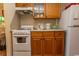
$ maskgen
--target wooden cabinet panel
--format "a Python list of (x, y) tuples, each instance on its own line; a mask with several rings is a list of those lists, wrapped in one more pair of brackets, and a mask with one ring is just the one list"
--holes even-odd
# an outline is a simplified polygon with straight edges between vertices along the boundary
[(46, 16), (45, 12), (47, 12), (45, 10), (46, 6), (45, 8), (45, 3), (35, 3), (33, 6), (33, 17), (36, 18), (46, 18)]
[(3, 3), (0, 3), (0, 16), (4, 16), (3, 11), (4, 10), (3, 7)]
[(60, 3), (16, 3), (16, 7), (33, 7), (33, 17), (36, 18), (60, 18), (61, 7)]
[(2, 10), (0, 10), (0, 16), (4, 16), (2, 14)]
[(46, 4), (46, 17), (49, 18), (60, 18), (60, 10), (61, 12), (60, 8), (60, 4), (56, 3), (50, 3)]
[(47, 32), (43, 32), (43, 37), (54, 37), (54, 32), (52, 31), (53, 32), (49, 31), (45, 31)]
[(32, 7), (33, 5), (33, 3), (16, 3), (16, 7)]
[(35, 31), (31, 32), (31, 36), (34, 37), (42, 37), (42, 32), (35, 32), (37, 31), (33, 32)]
[(37, 56), (63, 56), (64, 54), (64, 31), (49, 31), (43, 32), (37, 31), (39, 32), (34, 32), (30, 33), (32, 34), (32, 55)]
[(63, 56), (64, 54), (64, 38), (55, 38), (55, 55), (58, 56)]
[(64, 37), (65, 36), (65, 32), (63, 31), (55, 31), (55, 37)]
[(43, 55), (46, 56), (54, 56), (54, 39), (52, 38), (44, 38), (43, 43)]
[(16, 7), (23, 7), (23, 3), (16, 3)]
[(41, 56), (42, 54), (42, 42), (41, 38), (32, 38), (32, 56)]
[(5, 9), (3, 7), (3, 3), (0, 3), (0, 10), (1, 10)]

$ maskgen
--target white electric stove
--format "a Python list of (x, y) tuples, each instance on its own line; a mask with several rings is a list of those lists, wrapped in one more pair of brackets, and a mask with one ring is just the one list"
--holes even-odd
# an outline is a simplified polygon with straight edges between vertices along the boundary
[[(13, 47), (13, 56), (31, 56), (31, 43), (30, 32), (31, 34), (30, 29), (25, 29), (27, 30), (12, 30), (12, 35)], [(28, 26), (27, 28), (29, 28)]]

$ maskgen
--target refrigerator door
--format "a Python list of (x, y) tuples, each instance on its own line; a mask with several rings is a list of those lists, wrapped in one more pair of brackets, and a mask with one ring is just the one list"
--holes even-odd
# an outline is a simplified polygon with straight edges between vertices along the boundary
[(63, 11), (61, 17), (60, 22), (59, 25), (60, 23), (60, 28), (61, 28), (67, 29), (67, 26), (79, 25), (79, 5), (74, 5), (69, 8)]
[(72, 8), (71, 13), (72, 13), (71, 16), (70, 21), (71, 19), (71, 24), (69, 24), (73, 26), (74, 25), (79, 25), (79, 5), (75, 5), (73, 6), (72, 6), (71, 10)]
[(67, 33), (66, 37), (67, 35), (66, 40), (66, 52), (65, 50), (66, 54), (67, 55), (74, 56), (75, 55), (79, 55), (79, 27), (68, 27), (67, 32)]

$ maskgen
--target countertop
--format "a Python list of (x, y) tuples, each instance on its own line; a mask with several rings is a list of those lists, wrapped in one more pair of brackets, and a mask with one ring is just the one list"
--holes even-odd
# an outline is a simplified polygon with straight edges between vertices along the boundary
[[(37, 30), (34, 29), (30, 31), (67, 31), (64, 29), (50, 29), (46, 30), (48, 29), (44, 30), (39, 30), (41, 29)], [(12, 29), (11, 32), (13, 31)]]
[(50, 29), (48, 30), (30, 30), (33, 31), (66, 31), (63, 29)]

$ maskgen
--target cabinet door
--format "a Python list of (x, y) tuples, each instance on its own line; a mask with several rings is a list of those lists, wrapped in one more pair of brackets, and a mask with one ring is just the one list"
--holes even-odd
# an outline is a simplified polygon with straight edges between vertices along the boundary
[(44, 38), (43, 43), (43, 55), (46, 56), (54, 56), (54, 38)]
[(46, 17), (49, 18), (60, 18), (60, 4), (56, 3), (51, 4), (53, 3), (51, 3), (47, 3), (49, 4), (46, 4)]
[(43, 3), (35, 3), (33, 6), (33, 14), (34, 18), (45, 18), (46, 14), (45, 13), (45, 4)]
[(0, 10), (0, 16), (4, 16), (2, 14), (2, 10)]
[(55, 55), (58, 56), (63, 56), (64, 54), (64, 38), (55, 38)]
[(16, 7), (32, 7), (34, 5), (31, 3), (16, 3)]
[(32, 49), (32, 56), (42, 56), (42, 42), (41, 38), (32, 38), (32, 45), (31, 43)]

